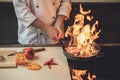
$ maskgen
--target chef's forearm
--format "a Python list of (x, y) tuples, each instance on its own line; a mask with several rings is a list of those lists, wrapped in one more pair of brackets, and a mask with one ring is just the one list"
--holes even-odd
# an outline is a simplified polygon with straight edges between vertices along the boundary
[(47, 24), (37, 18), (36, 18), (32, 24), (34, 26), (44, 31), (45, 33), (49, 27)]
[(56, 19), (55, 26), (57, 29), (63, 30), (63, 28), (65, 17), (64, 15), (58, 15)]

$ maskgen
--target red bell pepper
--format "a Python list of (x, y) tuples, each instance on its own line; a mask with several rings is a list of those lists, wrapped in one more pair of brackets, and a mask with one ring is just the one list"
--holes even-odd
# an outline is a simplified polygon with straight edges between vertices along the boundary
[(25, 54), (26, 58), (29, 59), (34, 59), (35, 51), (34, 49), (30, 47), (31, 48), (24, 48), (23, 50), (23, 54)]
[(35, 53), (38, 52), (46, 50), (44, 49), (46, 48), (41, 48), (35, 49), (31, 47), (27, 48), (24, 48), (22, 52), (24, 55), (25, 53), (26, 58), (29, 59), (34, 59)]

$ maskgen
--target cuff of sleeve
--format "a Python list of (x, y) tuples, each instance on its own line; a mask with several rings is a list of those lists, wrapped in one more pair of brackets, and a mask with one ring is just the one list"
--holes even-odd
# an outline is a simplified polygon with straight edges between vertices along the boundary
[(37, 17), (31, 13), (29, 13), (25, 15), (21, 20), (22, 24), (27, 27), (29, 27), (34, 21)]
[(62, 15), (66, 16), (65, 20), (69, 19), (70, 17), (71, 7), (70, 6), (72, 5), (65, 5), (67, 6), (60, 7), (59, 12), (58, 10), (58, 15)]

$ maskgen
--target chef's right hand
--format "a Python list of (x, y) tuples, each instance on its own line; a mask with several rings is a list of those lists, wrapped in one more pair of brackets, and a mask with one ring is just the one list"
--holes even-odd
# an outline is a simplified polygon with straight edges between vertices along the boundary
[(55, 43), (57, 43), (58, 39), (58, 30), (54, 27), (50, 25), (48, 25), (42, 21), (37, 18), (32, 24), (34, 26), (39, 28), (44, 31), (47, 35), (50, 40), (51, 38), (51, 42), (52, 41)]
[(46, 30), (47, 36), (48, 34), (48, 39), (50, 39), (50, 42), (53, 43), (58, 43), (58, 31), (55, 27), (51, 26), (48, 26), (50, 27)]

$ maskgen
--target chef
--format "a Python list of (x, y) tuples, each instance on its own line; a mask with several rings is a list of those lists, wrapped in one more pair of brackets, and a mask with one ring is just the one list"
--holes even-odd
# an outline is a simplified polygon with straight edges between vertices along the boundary
[(64, 37), (63, 27), (64, 25), (64, 20), (70, 19), (69, 18), (69, 17), (71, 9), (71, 0), (13, 0), (14, 7), (17, 18), (18, 24), (18, 42), (21, 44), (54, 44), (59, 42), (59, 39)]

